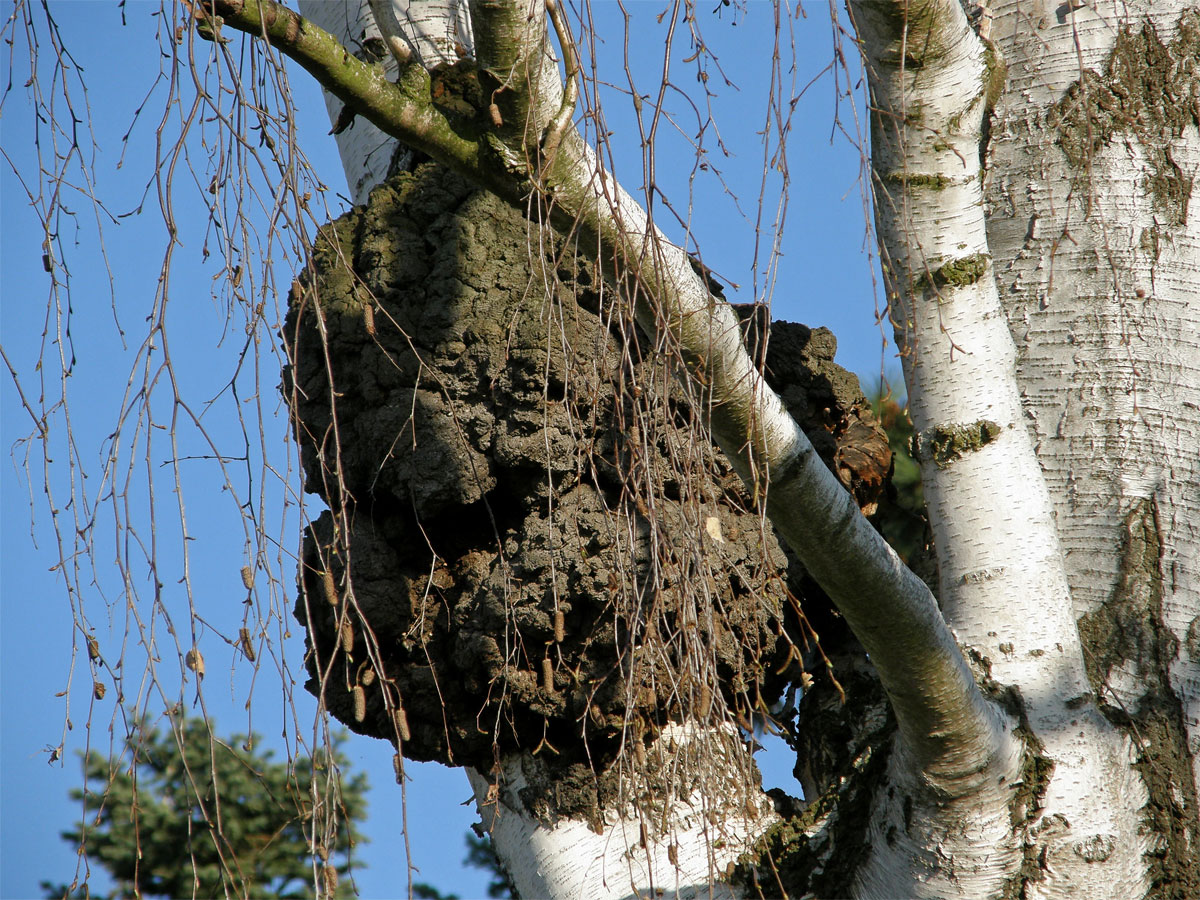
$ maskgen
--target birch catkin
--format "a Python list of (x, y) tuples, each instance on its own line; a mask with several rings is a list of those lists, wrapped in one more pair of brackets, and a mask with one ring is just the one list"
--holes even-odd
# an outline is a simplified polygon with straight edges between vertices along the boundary
[(366, 694), (364, 688), (360, 685), (355, 685), (352, 690), (353, 695), (354, 713), (355, 721), (360, 723), (365, 720), (366, 710)]
[(396, 730), (401, 740), (405, 742), (409, 741), (411, 737), (406, 712), (402, 704), (398, 704), (393, 714)]
[(253, 663), (256, 659), (249, 628), (243, 627), (239, 629), (239, 639), (238, 643), (248, 661)]
[(326, 570), (321, 572), (321, 577), (323, 592), (330, 605), (335, 606), (338, 604), (338, 597), (336, 587), (332, 573)]

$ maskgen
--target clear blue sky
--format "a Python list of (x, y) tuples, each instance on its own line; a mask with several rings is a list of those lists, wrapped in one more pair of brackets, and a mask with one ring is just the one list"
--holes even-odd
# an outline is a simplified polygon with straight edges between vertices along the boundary
[[(153, 184), (154, 131), (162, 109), (151, 98), (123, 153), (121, 140), (158, 73), (155, 3), (133, 0), (122, 13), (113, 2), (75, 0), (51, 3), (67, 45), (88, 81), (97, 193), (116, 221), (102, 214), (105, 263), (92, 209), (78, 193), (65, 200), (74, 215), (59, 223), (71, 285), (71, 341), (47, 344), (49, 279), (42, 265), (42, 232), (14, 169), (36, 190), (32, 106), (22, 85), (30, 73), (26, 50), (2, 47), (14, 83), (0, 119), (0, 227), (0, 341), (31, 403), (41, 394), (38, 353), (69, 347), (76, 359), (68, 387), (77, 458), (92, 475), (85, 488), (91, 496), (105, 493), (97, 481), (155, 293), (166, 242)], [(64, 419), (52, 420), (53, 464), (47, 476), (36, 447), (22, 441), (34, 428), (6, 371), (2, 383), (2, 538), (0, 558), (0, 897), (39, 897), (38, 880), (71, 881), (76, 852), (57, 837), (80, 815), (67, 793), (80, 782), (76, 752), (89, 745), (107, 751), (116, 694), (92, 702), (91, 679), (64, 585), (44, 485), (50, 479), (59, 526), (70, 536), (72, 525)], [(879, 373), (883, 355), (865, 239), (857, 151), (833, 132), (833, 83), (827, 74), (798, 102), (788, 149), (791, 178), (788, 218), (773, 298), (775, 316), (833, 328), (840, 339), (839, 362), (860, 373)], [(215, 634), (236, 634), (244, 609), (239, 569), (247, 560), (247, 540), (238, 510), (211, 464), (184, 461), (192, 603), (205, 622), (196, 627), (209, 661), (204, 700), (223, 733), (253, 727), (282, 752), (281, 732), (310, 737), (314, 704), (299, 684), (294, 685), (297, 720), (287, 719), (273, 662), (252, 682)], [(715, 0), (697, 9), (705, 38), (740, 91), (711, 80), (717, 124), (732, 156), (713, 158), (741, 213), (710, 170), (693, 183), (691, 223), (709, 267), (744, 286), (732, 299), (751, 300), (755, 208), (764, 171), (762, 86), (771, 44), (771, 5), (754, 1), (743, 14), (726, 8), (718, 18)], [(182, 386), (227, 454), (239, 446), (235, 401), (203, 406), (231, 376), (246, 335), (225, 333), (225, 308), (213, 298), (215, 264), (201, 260), (201, 246), (213, 233), (200, 201), (204, 184), (177, 190), (181, 245), (174, 254), (168, 339)], [(462, 773), (434, 765), (411, 766), (406, 801), (415, 878), (467, 897), (481, 896), (486, 879), (462, 865), (464, 832), (475, 819)], [(356, 737), (347, 744), (352, 763), (372, 779), (365, 868), (357, 877), (361, 896), (383, 898), (404, 893), (404, 837), (389, 745)], [(93, 562), (80, 562), (77, 579), (85, 612), (112, 660), (127, 622), (112, 525), (99, 530)], [(322, 104), (309, 77), (292, 73), (302, 148), (333, 193), (346, 191)], [(654, 19), (667, 4), (634, 1), (630, 59), (643, 93), (657, 85), (663, 39)], [(826, 9), (816, 2), (796, 24), (798, 91), (832, 60)], [(286, 469), (286, 426), (277, 401), (278, 368), (240, 376), (242, 407), (260, 379), (267, 461)], [(157, 433), (149, 452), (137, 447), (132, 459), (159, 480), (159, 508), (170, 512), (170, 461), (206, 452), (188, 429), (174, 450)], [(188, 609), (176, 521), (167, 516), (156, 522), (165, 605), (175, 611)], [(632, 191), (641, 181), (640, 153), (625, 101), (611, 97), (606, 105), (619, 174)], [(687, 211), (692, 156), (685, 143), (664, 141), (659, 152), (658, 182), (679, 211)], [(623, 84), (622, 27), (616, 2), (595, 0), (602, 77)], [(298, 545), (298, 519), (282, 512), (280, 488), (261, 484), (252, 465), (231, 477), (252, 496), (261, 488), (284, 556)], [(276, 630), (286, 629), (295, 587), (284, 579), (265, 604)], [(133, 645), (124, 650), (126, 691), (138, 693), (146, 655)], [(673, 56), (673, 75), (680, 84), (695, 84), (687, 38), (679, 36)], [(133, 488), (130, 513), (144, 541), (151, 535), (144, 491)], [(301, 628), (280, 642), (294, 678), (300, 681)], [(134, 556), (129, 566), (143, 601), (152, 596), (150, 576)], [(59, 744), (69, 715), (65, 759), (50, 766), (45, 748)], [(695, 132), (684, 102), (674, 102), (682, 132)], [(770, 778), (778, 784), (791, 765), (775, 753)], [(175, 666), (173, 646), (159, 646), (166, 667)], [(661, 210), (659, 222), (676, 238), (680, 232)]]

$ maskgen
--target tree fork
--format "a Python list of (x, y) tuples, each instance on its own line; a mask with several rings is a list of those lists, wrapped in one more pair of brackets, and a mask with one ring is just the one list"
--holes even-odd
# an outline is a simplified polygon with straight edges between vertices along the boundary
[[(700, 394), (714, 436), (756, 496), (765, 498), (769, 517), (840, 610), (869, 653), (896, 712), (906, 764), (937, 785), (941, 797), (962, 798), (1015, 783), (1020, 747), (997, 707), (983, 696), (927, 586), (906, 568), (864, 518), (853, 499), (824, 466), (808, 440), (762, 380), (744, 348), (732, 309), (709, 292), (681, 248), (672, 245), (647, 219), (644, 211), (599, 164), (574, 127), (568, 129), (541, 182), (546, 193), (539, 204), (562, 233), (576, 235), (582, 249), (619, 280), (637, 279), (637, 321), (651, 334), (666, 334), (679, 351)], [(459, 127), (386, 81), (380, 72), (358, 62), (334, 39), (305, 20), (299, 27), (271, 30), (295, 39), (276, 45), (299, 60), (323, 84), (389, 134), (432, 155), (508, 202), (524, 207), (531, 189), (523, 177), (537, 147), (507, 146), (507, 158), (497, 166), (497, 134)], [(251, 0), (215, 5), (219, 12), (230, 6), (225, 22), (255, 35), (263, 31), (271, 0)], [(554, 92), (543, 82), (534, 101), (533, 119), (549, 121), (561, 105), (561, 83)], [(526, 27), (545, 35), (545, 8), (537, 4)], [(987, 804), (1005, 810), (1010, 787), (1003, 787)], [(541, 52), (542, 38), (524, 52)]]
[[(908, 571), (867, 521), (758, 374), (744, 347), (729, 304), (712, 296), (681, 251), (645, 222), (643, 211), (597, 163), (575, 129), (570, 128), (552, 165), (549, 184), (552, 221), (562, 232), (579, 234), (581, 249), (600, 261), (610, 274), (636, 272), (639, 286), (638, 320), (653, 333), (666, 329), (678, 340), (694, 380), (703, 389), (714, 435), (752, 489), (761, 493), (768, 483), (767, 504), (771, 519), (850, 622), (879, 669), (897, 712), (905, 742), (923, 766), (959, 771), (958, 755), (966, 744), (989, 759), (1008, 743), (995, 706), (983, 697), (923, 581)], [(302, 21), (298, 28), (275, 25), (269, 34), (296, 34), (294, 42), (275, 45), (298, 61), (321, 83), (391, 135), (430, 154), (512, 204), (520, 203), (524, 186), (509, 172), (502, 175), (482, 147), (452, 131), (448, 120), (388, 83), (379, 71), (357, 61), (331, 35), (291, 12)], [(228, 24), (254, 35), (283, 17), (272, 0), (219, 0), (213, 6)], [(833, 550), (847, 546), (857, 561), (852, 567)]]

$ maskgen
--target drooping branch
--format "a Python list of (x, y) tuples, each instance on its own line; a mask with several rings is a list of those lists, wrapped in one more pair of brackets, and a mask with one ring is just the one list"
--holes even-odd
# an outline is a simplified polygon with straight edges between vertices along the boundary
[[(936, 771), (968, 793), (996, 754), (1009, 757), (1011, 747), (994, 708), (983, 698), (926, 585), (900, 562), (814, 451), (812, 445), (761, 378), (744, 347), (733, 311), (724, 301), (713, 297), (681, 248), (670, 243), (648, 220), (645, 212), (608, 173), (574, 127), (567, 128), (554, 159), (543, 160), (527, 126), (520, 146), (504, 144), (500, 135), (486, 127), (487, 115), (452, 121), (410, 85), (422, 85), (417, 75), (392, 86), (309, 22), (267, 0), (221, 0), (213, 5), (228, 25), (271, 40), (282, 52), (297, 59), (324, 85), (388, 133), (422, 150), (521, 208), (531, 195), (530, 170), (538, 173), (539, 204), (560, 232), (577, 235), (579, 245), (621, 283), (636, 284), (637, 318), (648, 333), (664, 335), (684, 360), (709, 415), (711, 431), (756, 496), (765, 500), (770, 519), (839, 608), (873, 659), (895, 708), (907, 753), (920, 770)], [(505, 92), (530, 91), (530, 119), (543, 128), (562, 107), (562, 87), (545, 79), (545, 9), (520, 3), (488, 4), (490, 15), (474, 23), (477, 47), (489, 47), (488, 20), (521, 22), (538, 40), (522, 42), (523, 56), (542, 55), (524, 68), (533, 78), (504, 78)]]

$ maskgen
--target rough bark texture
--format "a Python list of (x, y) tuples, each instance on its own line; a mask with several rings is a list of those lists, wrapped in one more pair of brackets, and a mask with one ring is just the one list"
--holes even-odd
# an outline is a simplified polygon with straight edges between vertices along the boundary
[(1151, 860), (1156, 896), (1200, 896), (1200, 826), (1196, 803), (1200, 752), (1200, 476), (1200, 218), (1195, 211), (1195, 173), (1200, 170), (1200, 12), (1192, 2), (1121, 3), (1119, 15), (1111, 4), (993, 3), (992, 37), (1007, 64), (1008, 84), (991, 120), (987, 159), (988, 235), (1005, 310), (1019, 348), (1018, 380), (1055, 509), (1092, 686), (1105, 714), (1134, 737), (1139, 771), (1151, 795), (1142, 817), (1154, 837)]
[[(310, 271), (293, 289), (286, 337), (292, 365), (284, 380), (303, 450), (307, 489), (348, 511), (349, 541), (336, 535), (333, 514), (325, 513), (306, 535), (299, 619), (309, 626), (311, 689), (353, 729), (394, 741), (398, 729), (387, 708), (402, 705), (407, 718), (403, 755), (490, 770), (498, 756), (541, 749), (546, 768), (525, 799), (530, 808), (587, 818), (608, 807), (618, 784), (595, 776), (621, 754), (631, 755), (684, 709), (706, 711), (705, 694), (718, 684), (742, 721), (775, 699), (798, 668), (783, 630), (803, 641), (788, 595), (813, 591), (787, 557), (721, 456), (700, 438), (671, 362), (643, 356), (647, 343), (610, 303), (605, 286), (571, 257), (552, 265), (538, 258), (531, 226), (502, 202), (428, 166), (377, 188), (366, 208), (355, 209), (322, 231)], [(854, 377), (832, 363), (835, 344), (828, 331), (776, 324), (767, 343), (765, 369), (825, 457), (868, 509), (877, 502), (891, 460), (886, 440), (873, 422)], [(762, 316), (749, 309), (745, 321), (752, 347), (761, 348)], [(356, 686), (366, 694), (356, 719)]]

